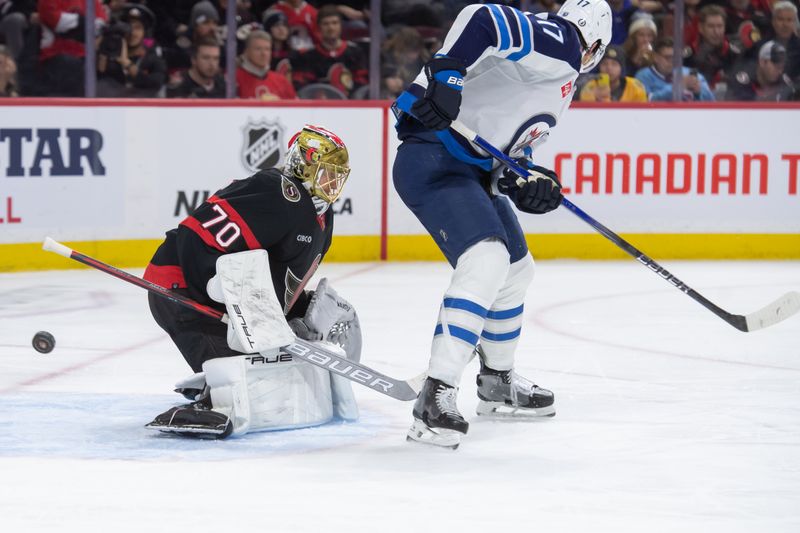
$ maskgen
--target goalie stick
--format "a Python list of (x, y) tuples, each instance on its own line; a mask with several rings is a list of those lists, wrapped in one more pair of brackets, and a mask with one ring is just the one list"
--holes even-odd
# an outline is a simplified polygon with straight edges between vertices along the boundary
[[(378, 372), (366, 366), (347, 359), (331, 351), (298, 338), (280, 349), (311, 364), (322, 368), (383, 394), (402, 401), (416, 400), (425, 378), (425, 373), (408, 380), (396, 379)], [(81, 253), (73, 250), (47, 236), (43, 244), (43, 249), (66, 257), (106, 273), (168, 299), (173, 302), (205, 315), (227, 323), (228, 315), (216, 309), (199, 303), (191, 299)]]
[[(564, 196), (561, 204), (605, 237), (649, 269), (690, 297), (732, 326), (743, 332), (749, 332), (775, 325), (800, 311), (800, 293), (792, 290), (759, 310), (746, 315), (733, 314), (721, 308), (690, 287), (635, 247), (582, 210)], [(522, 178), (527, 178), (530, 173), (512, 159), (489, 143), (475, 132), (458, 121), (453, 121), (451, 128), (481, 148)]]

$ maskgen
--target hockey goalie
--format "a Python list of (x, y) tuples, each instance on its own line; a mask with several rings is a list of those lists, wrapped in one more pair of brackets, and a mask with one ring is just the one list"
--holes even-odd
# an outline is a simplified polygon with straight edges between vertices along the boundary
[(151, 293), (148, 300), (155, 322), (168, 333), (195, 374), (178, 383), (175, 390), (191, 401), (158, 415), (146, 428), (167, 432), (209, 438), (223, 438), (255, 431), (309, 427), (336, 419), (357, 420), (358, 411), (349, 381), (297, 359), (279, 349), (298, 338), (321, 343), (351, 360), (360, 360), (361, 332), (356, 310), (323, 278), (312, 292), (303, 288), (330, 247), (333, 228), (332, 204), (340, 195), (350, 172), (347, 148), (338, 136), (320, 127), (307, 125), (291, 139), (283, 168), (262, 171), (216, 192), (173, 230), (169, 230), (144, 273), (147, 280), (227, 313), (228, 325)]

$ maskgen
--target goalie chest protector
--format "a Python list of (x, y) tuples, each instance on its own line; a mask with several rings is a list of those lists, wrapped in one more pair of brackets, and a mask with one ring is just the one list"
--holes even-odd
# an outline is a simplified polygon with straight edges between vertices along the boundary
[(333, 228), (333, 213), (330, 208), (322, 215), (317, 215), (311, 196), (297, 179), (284, 176), (276, 169), (270, 169), (245, 179), (236, 181), (213, 194), (175, 228), (167, 232), (165, 240), (155, 254), (145, 273), (145, 279), (169, 289), (187, 289), (191, 297), (201, 303), (219, 308), (219, 304), (210, 299), (206, 293), (206, 283), (216, 272), (216, 260), (220, 255), (262, 248), (267, 250), (273, 282), (280, 303), (285, 307), (293, 298), (302, 280), (314, 270), (330, 247)]

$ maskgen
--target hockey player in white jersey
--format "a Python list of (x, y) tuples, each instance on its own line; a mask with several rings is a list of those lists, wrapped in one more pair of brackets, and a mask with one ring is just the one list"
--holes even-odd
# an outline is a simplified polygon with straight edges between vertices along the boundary
[[(525, 293), (533, 277), (534, 263), (509, 199), (523, 212), (542, 215), (560, 206), (562, 195), (557, 174), (532, 162), (534, 148), (545, 140), (570, 103), (578, 73), (590, 71), (601, 59), (611, 37), (611, 11), (605, 0), (566, 0), (558, 14), (530, 14), (502, 5), (471, 5), (461, 11), (445, 39), (444, 45), (395, 103), (400, 144), (393, 169), (393, 182), (402, 199), (428, 230), (454, 269), (450, 284), (445, 292), (434, 333), (428, 377), (413, 410), (414, 421), (407, 438), (441, 446), (456, 447), (469, 425), (458, 410), (456, 399), (461, 376), (474, 351), (479, 354), (481, 366), (477, 377), (480, 415), (554, 416), (554, 394), (513, 371), (516, 348), (521, 331)], [(491, 158), (448, 127), (456, 119), (513, 157), (524, 160), (531, 176), (520, 186), (514, 173), (498, 169)]]

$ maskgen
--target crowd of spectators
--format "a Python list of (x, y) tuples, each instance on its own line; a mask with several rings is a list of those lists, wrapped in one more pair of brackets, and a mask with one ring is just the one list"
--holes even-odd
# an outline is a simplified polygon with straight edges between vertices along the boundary
[[(237, 41), (235, 84), (237, 97), (270, 100), (305, 98), (367, 99), (369, 87), (370, 23), (370, 0), (236, 0), (236, 28), (225, 25), (228, 0), (141, 0), (137, 3), (107, 0), (0, 0), (0, 96), (84, 96), (85, 42), (87, 24), (96, 36), (96, 94), (100, 97), (127, 97), (224, 98), (226, 94), (226, 38), (231, 30)], [(683, 62), (681, 86), (678, 92), (685, 101), (737, 100), (742, 101), (779, 101), (800, 99), (800, 44), (797, 0), (684, 0), (684, 48), (678, 51), (673, 43), (674, 3), (669, 0), (608, 0), (614, 17), (612, 44), (595, 72), (580, 76), (575, 98), (580, 101), (609, 102), (669, 101), (673, 99), (673, 54), (680, 54)], [(474, 0), (381, 0), (381, 21), (380, 64), (380, 98), (394, 98), (403, 90), (437, 49), (459, 10)], [(496, 1), (532, 11), (556, 13), (561, 5), (556, 0)], [(96, 20), (85, 20), (87, 1), (94, 2)]]
[(800, 100), (800, 44), (797, 0), (684, 0), (683, 50), (677, 50), (673, 40), (675, 15), (672, 1), (640, 0), (608, 0), (614, 17), (612, 46), (597, 71), (580, 77), (578, 97), (581, 101), (614, 101), (629, 102), (673, 100), (673, 57), (677, 52), (682, 59), (681, 84), (677, 91), (683, 101), (781, 101)]

